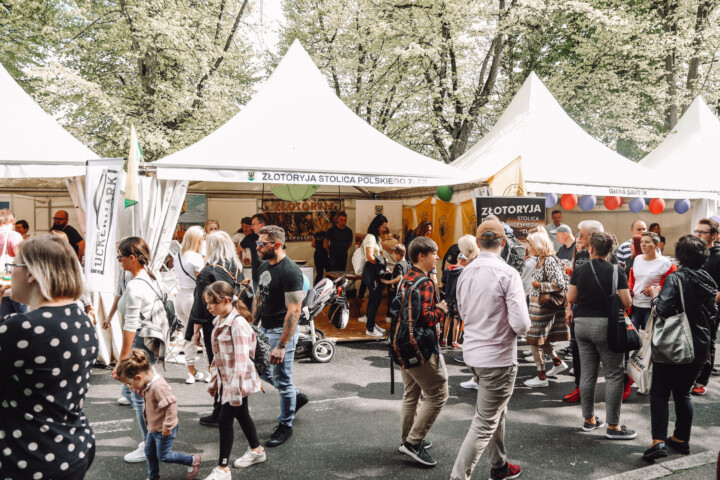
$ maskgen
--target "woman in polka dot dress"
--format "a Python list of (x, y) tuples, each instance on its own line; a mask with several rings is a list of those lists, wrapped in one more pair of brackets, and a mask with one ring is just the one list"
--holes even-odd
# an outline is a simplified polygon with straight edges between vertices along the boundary
[(81, 480), (93, 461), (95, 450), (94, 434), (82, 410), (82, 405), (89, 386), (90, 373), (98, 352), (98, 340), (91, 320), (76, 303), (84, 288), (76, 256), (68, 243), (57, 237), (39, 236), (30, 238), (21, 244), (19, 253), (9, 266), (12, 270), (11, 284), (13, 300), (29, 305), (28, 313), (6, 316), (0, 324), (0, 403), (0, 479), (32, 479)]

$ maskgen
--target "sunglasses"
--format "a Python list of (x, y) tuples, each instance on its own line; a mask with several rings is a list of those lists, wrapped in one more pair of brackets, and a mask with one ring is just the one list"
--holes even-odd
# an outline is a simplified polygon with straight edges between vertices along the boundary
[(27, 267), (27, 264), (15, 263), (6, 263), (5, 266), (5, 268), (8, 273), (12, 273), (13, 269), (16, 267)]
[(267, 245), (273, 245), (277, 243), (278, 242), (256, 242), (257, 247), (261, 249), (265, 247)]

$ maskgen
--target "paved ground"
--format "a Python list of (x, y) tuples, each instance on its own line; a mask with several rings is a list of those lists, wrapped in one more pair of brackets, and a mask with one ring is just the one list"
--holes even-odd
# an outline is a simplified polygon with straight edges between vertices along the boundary
[[(396, 370), (396, 394), (390, 395), (388, 359), (382, 342), (343, 344), (330, 364), (315, 364), (305, 360), (296, 361), (294, 378), (300, 389), (309, 395), (311, 402), (299, 413), (293, 438), (280, 447), (268, 450), (268, 461), (244, 471), (232, 469), (236, 478), (249, 475), (256, 479), (438, 479), (447, 478), (472, 416), (476, 392), (461, 389), (457, 384), (470, 378), (465, 367), (450, 360), (456, 353), (446, 353), (450, 380), (450, 399), (428, 437), (434, 444), (431, 453), (439, 462), (435, 468), (428, 469), (408, 461), (399, 452), (399, 417), (402, 383)], [(521, 366), (509, 413), (506, 440), (510, 461), (521, 463), (526, 479), (598, 479), (648, 466), (640, 457), (649, 442), (649, 397), (633, 393), (623, 407), (622, 422), (639, 431), (638, 439), (624, 442), (605, 440), (604, 435), (580, 432), (581, 412), (579, 404), (566, 404), (560, 400), (573, 386), (571, 376), (563, 374), (547, 388), (532, 390), (521, 385), (534, 374), (534, 365), (524, 362)], [(91, 480), (145, 479), (145, 464), (126, 465), (121, 456), (134, 448), (140, 440), (130, 408), (116, 405), (120, 387), (106, 370), (96, 370), (84, 408), (94, 426), (97, 438), (97, 457), (87, 477)], [(211, 399), (205, 394), (205, 383), (184, 385), (184, 367), (168, 364), (166, 375), (180, 401), (180, 428), (175, 450), (189, 453), (201, 453), (204, 459), (200, 478), (205, 478), (216, 464), (218, 451), (216, 430), (198, 425), (197, 417), (209, 410)], [(695, 418), (692, 442), (693, 454), (720, 449), (720, 378), (712, 377), (709, 393), (703, 397), (695, 397)], [(250, 403), (261, 441), (271, 435), (279, 409), (278, 394), (266, 384), (267, 393), (252, 395)], [(162, 464), (163, 479), (186, 478), (184, 467)], [(238, 427), (232, 459), (242, 454), (248, 445)], [(479, 479), (488, 478), (488, 459), (483, 455), (473, 477)], [(701, 467), (696, 475), (690, 470), (676, 477), (706, 479), (711, 467)], [(604, 403), (598, 403), (598, 414), (604, 419)], [(600, 384), (597, 399), (603, 399), (604, 387)], [(676, 460), (681, 456), (672, 455), (662, 462)]]

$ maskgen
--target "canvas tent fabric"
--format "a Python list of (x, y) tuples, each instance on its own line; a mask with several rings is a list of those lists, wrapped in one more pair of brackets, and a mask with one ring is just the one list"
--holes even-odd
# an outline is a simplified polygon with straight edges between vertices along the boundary
[(710, 193), (686, 186), (661, 173), (651, 171), (613, 151), (587, 133), (569, 117), (535, 73), (531, 73), (498, 121), (483, 138), (463, 155), (451, 164), (467, 173), (466, 178), (476, 180), (486, 180), (516, 158), (521, 156), (524, 180), (528, 191), (537, 193), (548, 192), (581, 194), (655, 197), (670, 198), (706, 198)]
[(361, 186), (371, 190), (386, 188), (447, 185), (461, 183), (460, 174), (452, 167), (417, 153), (393, 141), (358, 117), (337, 97), (322, 74), (299, 42), (295, 41), (262, 88), (240, 112), (217, 130), (195, 144), (155, 162), (158, 178), (165, 179), (223, 182), (238, 182), (288, 184), (341, 185)]
[(85, 161), (99, 157), (65, 130), (29, 96), (2, 66), (0, 67), (0, 179), (17, 178), (65, 178), (85, 175)]

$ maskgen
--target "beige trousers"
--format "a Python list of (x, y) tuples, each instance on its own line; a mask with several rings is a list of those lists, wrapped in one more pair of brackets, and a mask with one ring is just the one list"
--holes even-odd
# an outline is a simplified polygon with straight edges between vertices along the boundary
[[(422, 366), (401, 370), (404, 387), (401, 422), (402, 426), (402, 442), (406, 441), (414, 445), (418, 444), (423, 440), (435, 421), (448, 398), (448, 376), (443, 357), (433, 354)], [(420, 399), (424, 393), (425, 398), (421, 405)]]

